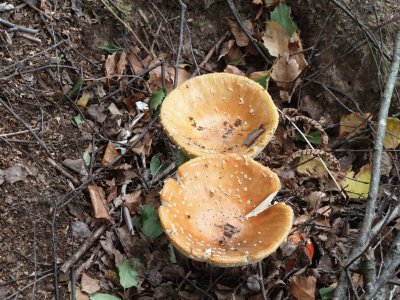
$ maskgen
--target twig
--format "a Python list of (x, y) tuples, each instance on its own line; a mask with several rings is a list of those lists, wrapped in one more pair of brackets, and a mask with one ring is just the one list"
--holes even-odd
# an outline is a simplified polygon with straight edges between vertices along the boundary
[(18, 36), (22, 37), (37, 43), (41, 43), (42, 42), (41, 39), (35, 37), (29, 34), (25, 33), (19, 33)]
[(61, 166), (52, 159), (49, 156), (46, 160), (49, 164), (55, 168), (66, 177), (70, 179), (75, 185), (77, 185), (79, 184), (79, 180), (74, 177), (74, 176), (69, 173)]
[[(4, 137), (8, 137), (17, 135), (24, 134), (30, 132), (29, 130), (23, 130), (21, 131), (9, 133), (0, 134), (0, 138)], [(39, 129), (34, 129), (32, 128), (33, 131), (37, 131)]]
[(152, 55), (152, 54), (149, 50), (143, 43), (132, 29), (129, 25), (122, 20), (112, 9), (104, 0), (100, 0), (103, 4), (114, 17), (130, 32), (135, 39), (138, 44), (145, 50), (147, 54)]
[[(375, 212), (380, 179), (381, 159), (383, 148), (383, 142), (385, 134), (388, 113), (395, 84), (397, 75), (399, 70), (400, 58), (400, 31), (398, 31), (396, 37), (395, 45), (391, 69), (389, 75), (382, 98), (378, 121), (378, 127), (376, 131), (376, 136), (374, 144), (374, 152), (372, 162), (372, 167), (370, 187), (367, 200), (365, 216), (364, 218), (359, 237), (355, 246), (352, 250), (347, 261), (353, 260), (359, 253), (364, 246), (368, 241), (372, 223), (375, 218)], [(347, 287), (343, 270), (335, 291), (333, 299), (341, 299), (345, 298), (346, 291)]]
[(46, 152), (50, 157), (51, 155), (49, 150), (43, 141), (41, 140), (30, 126), (30, 125), (23, 120), (7, 103), (0, 98), (0, 104), (1, 104), (6, 108), (9, 113), (13, 115), (15, 119), (16, 119), (24, 125), (29, 131), (37, 141), (39, 144)]
[(5, 20), (1, 18), (0, 19), (0, 24), (10, 27), (9, 32), (13, 32), (17, 31), (22, 32), (33, 34), (37, 34), (39, 31), (40, 30), (30, 28), (26, 28), (26, 27), (15, 24)]
[(23, 291), (25, 290), (34, 284), (35, 284), (40, 281), (52, 275), (52, 273), (49, 273), (39, 278), (34, 282), (31, 283), (20, 289), (14, 293), (10, 295), (5, 298), (4, 299), (4, 300), (8, 300), (15, 299), (15, 297)]
[(252, 37), (252, 35), (244, 23), (233, 1), (234, 0), (229, 0), (227, 1), (232, 12), (235, 17), (235, 18), (242, 30), (252, 43), (253, 43), (257, 50), (263, 58), (268, 64), (271, 64), (271, 62), (267, 57), (264, 52), (260, 47), (258, 44), (256, 39)]
[(186, 7), (185, 3), (181, 0), (179, 0), (180, 7), (181, 11), (180, 18), (180, 27), (179, 42), (177, 55), (174, 68), (175, 70), (174, 79), (174, 83), (173, 88), (175, 89), (178, 83), (178, 77), (179, 63), (182, 51), (183, 46), (184, 34), (184, 27)]
[(108, 226), (104, 225), (100, 227), (85, 241), (69, 259), (61, 266), (60, 270), (64, 273), (75, 263), (76, 263), (81, 256), (88, 250), (97, 239), (99, 239), (102, 234), (106, 231), (107, 227)]
[[(135, 231), (133, 227), (132, 221), (129, 210), (124, 204), (122, 206), (124, 219), (129, 231), (133, 237), (135, 235)], [(126, 187), (127, 189), (128, 182), (126, 182), (122, 185), (121, 190), (121, 197), (122, 201), (125, 201), (126, 191)]]
[(371, 290), (366, 292), (365, 299), (373, 299), (375, 295), (387, 281), (391, 279), (395, 275), (397, 267), (400, 265), (400, 231), (397, 231), (397, 233), (390, 248), (386, 254), (384, 260), (384, 267), (379, 278), (375, 282)]

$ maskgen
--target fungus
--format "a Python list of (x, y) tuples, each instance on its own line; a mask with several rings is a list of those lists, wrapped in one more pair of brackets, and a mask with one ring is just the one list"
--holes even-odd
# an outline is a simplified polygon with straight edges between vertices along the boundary
[[(280, 182), (278, 176), (268, 168), (245, 156), (236, 154), (216, 154), (195, 158), (180, 166), (177, 172), (177, 182), (173, 179), (167, 179), (161, 192), (162, 205), (159, 209), (159, 214), (162, 226), (171, 241), (177, 249), (187, 256), (195, 260), (208, 262), (214, 265), (227, 267), (244, 265), (261, 260), (277, 250), (280, 244), (286, 240), (293, 223), (293, 212), (290, 206), (280, 203), (270, 206), (270, 202), (280, 188)], [(243, 182), (240, 186), (237, 181)]]
[(226, 73), (213, 73), (199, 76), (191, 79), (180, 85), (167, 96), (162, 104), (160, 116), (161, 122), (169, 137), (185, 152), (192, 157), (222, 153), (236, 153), (254, 157), (262, 151), (272, 137), (277, 127), (279, 118), (276, 107), (267, 91), (259, 84), (245, 77)]

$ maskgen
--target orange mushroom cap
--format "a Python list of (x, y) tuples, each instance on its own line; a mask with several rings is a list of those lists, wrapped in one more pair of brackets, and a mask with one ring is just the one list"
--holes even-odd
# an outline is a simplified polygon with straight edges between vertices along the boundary
[(215, 73), (198, 76), (181, 84), (166, 97), (162, 105), (160, 117), (162, 125), (169, 136), (182, 150), (192, 157), (222, 153), (236, 153), (254, 157), (262, 151), (272, 137), (278, 125), (279, 118), (276, 107), (267, 91), (256, 82), (245, 77), (226, 73)]
[[(235, 154), (216, 154), (193, 159), (179, 167), (177, 173), (178, 181), (167, 179), (161, 192), (162, 206), (158, 209), (162, 227), (176, 248), (186, 255), (195, 260), (208, 262), (214, 265), (229, 267), (244, 265), (261, 260), (272, 253), (286, 240), (293, 223), (293, 210), (282, 202), (266, 208), (280, 188), (280, 182), (277, 174), (248, 157)], [(253, 212), (260, 207), (264, 207), (263, 211)]]

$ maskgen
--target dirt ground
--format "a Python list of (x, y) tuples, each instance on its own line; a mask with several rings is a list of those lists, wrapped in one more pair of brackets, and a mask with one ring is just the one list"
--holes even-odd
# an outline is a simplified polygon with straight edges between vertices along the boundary
[[(151, 157), (158, 152), (166, 162), (173, 154), (171, 144), (158, 121), (151, 125), (149, 113), (138, 122), (133, 133), (146, 136), (134, 149), (123, 155), (118, 166), (107, 168), (101, 163), (108, 141), (117, 141), (120, 128), (136, 117), (126, 106), (125, 99), (146, 99), (154, 92), (146, 72), (135, 83), (127, 84), (133, 77), (132, 66), (127, 65), (123, 75), (119, 80), (105, 78), (105, 66), (109, 53), (99, 47), (112, 44), (129, 53), (140, 47), (135, 36), (121, 22), (125, 22), (157, 59), (170, 66), (174, 65), (179, 44), (180, 12), (178, 1), (78, 1), (42, 1), (7, 1), (18, 8), (0, 12), (0, 18), (25, 27), (39, 30), (33, 35), (18, 31), (12, 32), (9, 26), (0, 26), (0, 171), (18, 166), (20, 181), (0, 180), (0, 299), (70, 299), (71, 291), (77, 288), (76, 299), (89, 299), (80, 294), (82, 272), (96, 279), (100, 287), (99, 292), (116, 295), (124, 299), (261, 299), (257, 265), (224, 269), (193, 261), (175, 252), (177, 263), (171, 263), (168, 239), (163, 235), (151, 240), (141, 233), (131, 236), (125, 224), (121, 206), (112, 211), (108, 220), (96, 219), (87, 186), (99, 183), (110, 194), (120, 195), (124, 183), (127, 194), (140, 193), (130, 212), (133, 217), (142, 215), (141, 204), (149, 204), (157, 208), (160, 204), (158, 193), (162, 187), (162, 178), (154, 183), (149, 173)], [(310, 116), (315, 113), (330, 137), (338, 137), (340, 117), (351, 112), (370, 112), (376, 117), (389, 61), (383, 55), (392, 56), (394, 33), (399, 27), (400, 2), (396, 0), (374, 1), (348, 1), (349, 9), (356, 17), (356, 22), (331, 1), (294, 1), (286, 1), (299, 28), (305, 54), (309, 67), (302, 74), (302, 80), (289, 103), (281, 100), (276, 86), (271, 82), (270, 90), (276, 104), (282, 108), (296, 108)], [(317, 279), (317, 289), (329, 287), (336, 282), (341, 265), (354, 240), (364, 212), (363, 200), (344, 200), (331, 184), (301, 177), (288, 179), (278, 199), (293, 205), (296, 217), (302, 216), (309, 210), (304, 198), (310, 191), (323, 190), (327, 195), (326, 205), (332, 205), (332, 213), (323, 217), (316, 215), (303, 232), (314, 243), (318, 257), (312, 259), (306, 273)], [(188, 73), (193, 73), (216, 43), (228, 32), (227, 42), (232, 37), (226, 18), (234, 18), (226, 1), (190, 1), (187, 5), (183, 50), (180, 62)], [(285, 271), (288, 259), (281, 250), (263, 261), (264, 284), (270, 299), (294, 299), (289, 282), (292, 273)], [(300, 144), (285, 141), (287, 128), (282, 122), (278, 130), (278, 136), (256, 160), (278, 170)], [(137, 287), (125, 289), (118, 283), (117, 262), (139, 256), (144, 263)], [(236, 3), (237, 8), (244, 19), (252, 20), (256, 29), (262, 31), (269, 12), (249, 0)], [(58, 270), (97, 229), (103, 227), (107, 229), (79, 258), (71, 269), (80, 271), (76, 277)], [(345, 152), (335, 152), (336, 159), (349, 159), (357, 171), (370, 160), (369, 152), (354, 152), (351, 158)], [(237, 65), (245, 74), (266, 69), (267, 65), (259, 55), (246, 57), (246, 63)], [(201, 69), (203, 73), (223, 71), (227, 65), (224, 59), (218, 60), (220, 47)], [(368, 132), (346, 145), (345, 149), (372, 149), (372, 134)], [(396, 192), (398, 181), (393, 171), (384, 180), (385, 189)], [(75, 104), (85, 92), (89, 93), (92, 112)], [(366, 38), (366, 27), (378, 38), (380, 53)], [(393, 97), (390, 115), (396, 115), (400, 107), (400, 99), (396, 91)], [(112, 103), (123, 113), (115, 115), (106, 108)], [(69, 159), (79, 166), (73, 170), (62, 163)], [(135, 54), (143, 60), (148, 56), (143, 49)], [(88, 156), (90, 163), (82, 169), (82, 163)], [(367, 26), (361, 31), (358, 21)], [(393, 160), (397, 163), (397, 153), (393, 152)], [(80, 113), (82, 120), (75, 121)]]

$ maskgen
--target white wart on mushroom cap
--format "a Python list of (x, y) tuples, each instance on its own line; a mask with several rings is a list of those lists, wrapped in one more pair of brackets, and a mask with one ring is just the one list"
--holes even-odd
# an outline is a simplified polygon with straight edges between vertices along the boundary
[(272, 137), (277, 127), (279, 118), (276, 107), (267, 91), (254, 81), (242, 76), (224, 73), (215, 73), (198, 76), (185, 82), (172, 91), (165, 99), (162, 105), (160, 117), (163, 126), (170, 138), (190, 156), (193, 157), (216, 153), (237, 153), (253, 157), (260, 153)]
[(253, 160), (240, 155), (230, 154), (228, 155), (210, 155), (194, 159), (186, 163), (179, 168), (177, 173), (179, 183), (172, 179), (166, 181), (161, 193), (162, 205), (159, 209), (160, 220), (165, 231), (175, 246), (186, 255), (196, 260), (204, 261), (221, 266), (238, 266), (261, 260), (275, 251), (286, 239), (292, 226), (293, 214), (291, 207), (281, 203), (271, 206), (256, 216), (248, 218), (245, 216), (272, 194), (277, 192), (281, 186), (278, 176), (268, 168), (264, 167)]

